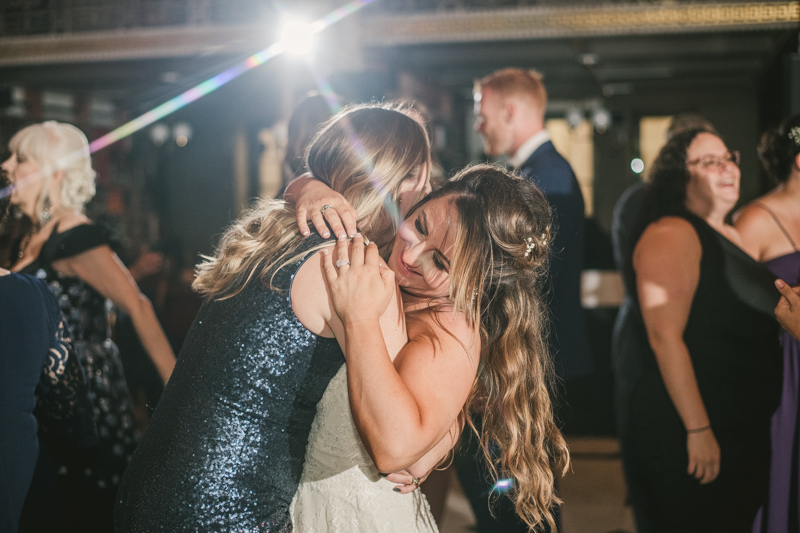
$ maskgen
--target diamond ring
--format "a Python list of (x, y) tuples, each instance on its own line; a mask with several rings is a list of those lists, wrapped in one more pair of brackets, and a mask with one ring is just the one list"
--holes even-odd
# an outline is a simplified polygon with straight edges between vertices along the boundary
[(344, 265), (350, 265), (350, 262), (346, 260), (342, 260), (340, 259), (335, 262), (335, 266), (338, 268), (339, 268)]
[(335, 207), (331, 205), (324, 205), (321, 209), (321, 214), (324, 216), (325, 211), (330, 208), (331, 208)]

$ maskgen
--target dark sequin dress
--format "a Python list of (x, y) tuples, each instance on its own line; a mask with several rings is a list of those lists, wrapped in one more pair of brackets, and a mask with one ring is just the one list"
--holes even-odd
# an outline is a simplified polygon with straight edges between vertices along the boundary
[[(204, 304), (188, 335), (171, 378), (156, 409), (146, 433), (127, 470), (118, 495), (115, 523), (117, 533), (154, 531), (187, 532), (191, 531), (292, 532), (289, 508), (301, 477), (308, 436), (318, 402), (345, 359), (335, 339), (317, 336), (306, 329), (294, 315), (290, 300), (291, 282), (306, 258), (280, 269), (272, 282), (279, 291), (271, 290), (255, 278), (236, 297)], [(316, 235), (303, 240), (300, 253), (323, 241)]]
[(75, 350), (90, 382), (100, 444), (89, 448), (78, 447), (51, 431), (46, 423), (40, 425), (40, 438), (54, 463), (72, 526), (73, 531), (111, 531), (113, 527), (113, 508), (115, 495), (123, 473), (139, 439), (134, 423), (132, 405), (117, 348), (111, 339), (108, 318), (109, 307), (106, 299), (81, 279), (62, 275), (52, 268), (52, 263), (110, 243), (110, 234), (101, 226), (86, 224), (59, 233), (55, 230), (43, 247), (37, 259), (21, 271), (46, 281), (55, 296), (73, 334)]

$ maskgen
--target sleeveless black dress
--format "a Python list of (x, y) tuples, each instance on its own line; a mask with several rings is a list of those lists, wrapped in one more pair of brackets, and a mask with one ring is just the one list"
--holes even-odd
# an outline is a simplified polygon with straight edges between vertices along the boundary
[[(309, 432), (317, 406), (328, 384), (345, 360), (336, 340), (311, 334), (294, 316), (290, 298), (292, 280), (306, 257), (279, 270), (274, 278), (275, 292), (255, 278), (234, 298), (204, 303), (190, 330), (170, 380), (155, 411), (147, 431), (126, 472), (117, 499), (114, 524), (118, 533), (154, 531), (186, 532), (191, 531), (292, 532), (289, 508), (301, 476)], [(298, 254), (323, 241), (318, 235), (305, 238)]]
[(685, 428), (669, 396), (653, 355), (643, 362), (644, 370), (626, 403), (628, 422), (626, 440), (631, 452), (637, 484), (644, 493), (645, 513), (655, 532), (749, 532), (756, 513), (766, 495), (770, 456), (770, 417), (777, 407), (781, 392), (782, 366), (777, 324), (772, 311), (780, 296), (773, 284), (774, 276), (700, 218), (690, 215), (685, 217), (695, 229), (702, 246), (699, 281), (684, 334), (701, 395), (721, 450), (721, 464), (719, 478), (704, 486), (687, 473), (688, 459)]
[[(52, 263), (112, 243), (110, 233), (101, 225), (85, 224), (60, 232), (55, 229), (35, 260), (21, 271), (45, 281), (55, 296), (73, 334), (74, 348), (89, 380), (100, 442), (96, 446), (84, 448), (67, 441), (55, 432), (45, 423), (40, 424), (40, 437), (48, 457), (40, 457), (40, 463), (52, 460), (70, 520), (71, 530), (83, 533), (96, 531), (107, 532), (113, 528), (113, 512), (115, 495), (123, 473), (139, 439), (133, 416), (133, 408), (117, 347), (110, 338), (108, 315), (110, 305), (106, 298), (81, 279), (62, 275), (52, 268)], [(61, 518), (43, 512), (33, 496), (26, 502), (20, 528), (25, 531), (49, 530), (55, 528), (64, 531), (70, 530)], [(31, 495), (38, 494), (39, 483), (45, 483), (38, 471), (31, 488)]]

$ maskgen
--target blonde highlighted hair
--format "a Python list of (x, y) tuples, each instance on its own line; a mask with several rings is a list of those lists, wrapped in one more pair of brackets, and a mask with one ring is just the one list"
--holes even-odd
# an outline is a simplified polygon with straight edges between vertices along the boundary
[(64, 207), (82, 211), (86, 203), (94, 197), (96, 191), (95, 184), (95, 172), (92, 167), (88, 140), (82, 131), (71, 124), (49, 121), (39, 124), (35, 124), (22, 129), (13, 136), (8, 147), (19, 158), (31, 158), (40, 165), (39, 178), (44, 183), (37, 202), (36, 213), (40, 218), (54, 172), (63, 171), (63, 176), (60, 189), (59, 202)]
[(551, 511), (560, 501), (555, 492), (555, 472), (564, 473), (570, 464), (566, 442), (554, 422), (550, 387), (554, 374), (546, 338), (548, 313), (541, 294), (552, 238), (550, 208), (542, 192), (532, 184), (493, 165), (476, 165), (463, 170), (442, 188), (426, 197), (415, 209), (437, 198), (446, 198), (457, 213), (456, 235), (450, 273), (450, 300), (456, 311), (464, 312), (468, 320), (480, 330), (481, 352), (479, 372), (466, 408), (483, 419), (479, 430), (468, 415), (468, 423), (478, 436), (481, 448), (495, 481), (511, 477), (514, 485), (508, 493), (519, 515), (531, 528), (542, 522), (555, 526)]
[[(404, 106), (377, 104), (364, 104), (347, 107), (330, 119), (317, 134), (307, 150), (306, 164), (313, 176), (344, 196), (359, 213), (358, 227), (363, 234), (369, 237), (377, 233), (394, 235), (398, 221), (397, 208), (397, 194), (403, 181), (417, 179), (421, 167), (425, 168), (424, 179), (428, 179), (430, 152), (428, 137), (423, 126), (409, 116)], [(270, 286), (276, 270), (298, 258), (297, 250), (303, 239), (297, 228), (294, 207), (281, 201), (264, 201), (243, 215), (224, 235), (215, 255), (199, 265), (193, 287), (207, 298), (228, 298), (237, 295), (253, 277), (259, 277), (262, 283)]]

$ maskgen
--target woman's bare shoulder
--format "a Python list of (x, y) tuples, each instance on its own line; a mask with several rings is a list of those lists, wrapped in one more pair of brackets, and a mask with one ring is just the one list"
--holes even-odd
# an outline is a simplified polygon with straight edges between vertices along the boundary
[(769, 198), (761, 198), (749, 203), (744, 206), (733, 215), (733, 220), (735, 225), (739, 230), (758, 229), (765, 229), (770, 228), (771, 216), (764, 207), (766, 204), (767, 208), (771, 202)]
[(641, 264), (643, 260), (649, 259), (658, 262), (683, 261), (686, 257), (699, 256), (702, 252), (702, 247), (696, 231), (690, 222), (680, 217), (667, 216), (652, 223), (645, 229), (634, 250), (634, 265)]
[(637, 248), (650, 247), (670, 248), (690, 246), (696, 242), (699, 247), (699, 238), (695, 229), (690, 222), (683, 218), (671, 216), (666, 216), (652, 223), (647, 226), (637, 244)]
[(94, 223), (87, 216), (82, 213), (75, 211), (70, 211), (59, 218), (58, 223), (58, 232), (60, 233), (78, 226)]
[(451, 306), (442, 306), (444, 307), (415, 312), (408, 315), (408, 334), (410, 342), (422, 342), (431, 343), (435, 346), (441, 346), (445, 348), (459, 346), (470, 355), (479, 354), (480, 348), (479, 331), (469, 323), (465, 314), (457, 311)]

